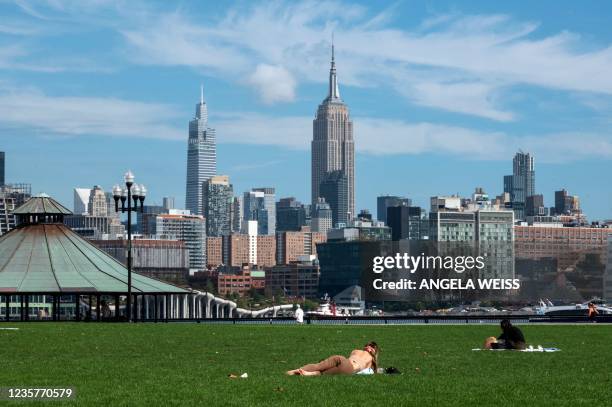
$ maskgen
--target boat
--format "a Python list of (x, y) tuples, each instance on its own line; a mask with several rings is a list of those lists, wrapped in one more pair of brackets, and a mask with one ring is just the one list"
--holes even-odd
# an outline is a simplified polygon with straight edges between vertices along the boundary
[(540, 300), (540, 306), (536, 308), (536, 315), (554, 316), (577, 317), (584, 317), (589, 315), (589, 303), (595, 303), (599, 316), (606, 315), (612, 315), (612, 307), (611, 307), (600, 302), (589, 302), (566, 305), (555, 305), (549, 300)]

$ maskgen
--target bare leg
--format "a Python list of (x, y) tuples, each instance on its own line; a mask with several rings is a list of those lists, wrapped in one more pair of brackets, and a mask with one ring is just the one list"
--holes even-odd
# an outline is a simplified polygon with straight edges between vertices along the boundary
[(316, 364), (308, 364), (296, 370), (288, 371), (287, 374), (294, 375), (303, 375), (308, 376), (324, 374), (353, 374), (353, 366), (347, 358), (339, 355), (334, 355)]

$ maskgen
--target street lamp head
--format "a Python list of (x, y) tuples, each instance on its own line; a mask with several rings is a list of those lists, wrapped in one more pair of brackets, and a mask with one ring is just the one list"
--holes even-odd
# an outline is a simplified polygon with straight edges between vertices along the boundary
[(112, 190), (113, 196), (117, 201), (120, 197), (122, 193), (122, 189), (118, 184), (114, 185)]
[(127, 198), (128, 193), (128, 189), (126, 188), (122, 188), (121, 193), (121, 197), (123, 198)]
[(134, 180), (134, 174), (130, 171), (132, 170), (128, 170), (125, 174), (124, 176), (124, 180), (127, 185), (129, 185), (133, 184)]
[(140, 188), (139, 184), (134, 184), (131, 188), (131, 192), (133, 197), (136, 198), (140, 195)]
[(140, 184), (140, 196), (145, 197), (146, 197), (147, 191), (146, 187), (142, 184)]

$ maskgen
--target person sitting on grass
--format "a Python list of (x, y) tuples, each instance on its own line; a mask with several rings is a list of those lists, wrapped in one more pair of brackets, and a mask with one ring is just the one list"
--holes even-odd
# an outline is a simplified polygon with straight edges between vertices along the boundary
[(511, 349), (520, 350), (526, 348), (525, 338), (521, 330), (517, 327), (512, 325), (508, 319), (503, 319), (501, 323), (502, 334), (498, 337), (490, 337), (485, 340), (485, 349)]
[(316, 364), (309, 364), (305, 365), (300, 368), (287, 371), (287, 375), (315, 376), (324, 375), (335, 375), (340, 374), (349, 375), (354, 374), (365, 369), (371, 368), (375, 372), (377, 371), (379, 347), (375, 342), (370, 342), (362, 349), (357, 349), (353, 350), (348, 358), (340, 355), (334, 355)]

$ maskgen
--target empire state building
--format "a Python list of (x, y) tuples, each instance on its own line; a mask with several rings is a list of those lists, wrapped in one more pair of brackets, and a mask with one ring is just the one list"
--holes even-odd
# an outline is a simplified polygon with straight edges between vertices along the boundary
[(334, 48), (332, 43), (331, 69), (329, 75), (328, 95), (319, 106), (313, 124), (313, 139), (311, 143), (311, 196), (313, 208), (315, 206), (319, 197), (323, 197), (331, 206), (334, 224), (349, 222), (355, 215), (354, 170), (354, 153), (353, 124), (350, 119), (348, 107), (340, 97), (335, 65)]

